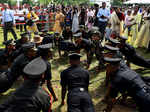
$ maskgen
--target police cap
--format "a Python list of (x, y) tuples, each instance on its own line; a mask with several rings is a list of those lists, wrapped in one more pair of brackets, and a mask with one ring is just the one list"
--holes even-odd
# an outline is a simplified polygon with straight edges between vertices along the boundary
[(111, 45), (106, 45), (105, 44), (104, 49), (114, 52), (119, 51), (119, 48), (110, 46)]
[(33, 79), (41, 78), (41, 75), (46, 71), (47, 67), (46, 63), (44, 61), (41, 57), (39, 57), (33, 60), (29, 63), (27, 64), (23, 70), (24, 73), (26, 74), (28, 78)]
[(94, 34), (100, 35), (102, 34), (98, 31), (95, 31), (91, 33)]
[(119, 64), (122, 59), (120, 58), (114, 58), (104, 57), (104, 61), (107, 63), (115, 65), (115, 64)]
[(24, 44), (23, 43), (22, 48), (24, 52), (28, 51), (28, 49), (34, 49), (36, 52), (37, 48), (35, 48), (35, 43), (31, 42), (29, 42)]
[(99, 28), (94, 26), (91, 28), (91, 31), (99, 31)]
[(83, 57), (79, 54), (77, 53), (73, 53), (69, 55), (69, 59), (72, 60), (79, 60), (81, 58), (79, 57)]
[(80, 32), (75, 34), (74, 33), (73, 37), (78, 38), (82, 36), (82, 33)]
[(49, 51), (50, 49), (51, 47), (52, 49), (52, 44), (50, 43), (48, 44), (46, 44), (38, 46), (38, 50), (43, 51)]
[(111, 44), (116, 45), (121, 43), (116, 39), (115, 39), (110, 38), (108, 39)]

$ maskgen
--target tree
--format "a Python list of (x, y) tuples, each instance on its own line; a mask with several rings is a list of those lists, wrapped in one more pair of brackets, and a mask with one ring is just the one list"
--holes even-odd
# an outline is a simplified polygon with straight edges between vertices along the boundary
[(123, 0), (113, 0), (112, 5), (114, 5), (121, 6), (123, 2)]

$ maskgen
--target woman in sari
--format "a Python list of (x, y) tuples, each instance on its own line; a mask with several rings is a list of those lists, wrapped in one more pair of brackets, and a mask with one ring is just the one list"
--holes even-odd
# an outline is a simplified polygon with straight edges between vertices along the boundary
[(145, 13), (144, 16), (144, 23), (142, 27), (138, 37), (135, 43), (135, 46), (138, 47), (143, 47), (148, 48), (149, 47), (150, 37), (150, 6)]
[(62, 23), (64, 23), (64, 16), (60, 9), (57, 9), (56, 15), (55, 18), (55, 22), (53, 30), (55, 32), (59, 32), (57, 33), (61, 34), (63, 29)]

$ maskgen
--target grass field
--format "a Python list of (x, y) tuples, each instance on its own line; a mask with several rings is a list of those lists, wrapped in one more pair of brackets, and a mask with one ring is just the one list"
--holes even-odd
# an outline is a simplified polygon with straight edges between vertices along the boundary
[[(105, 94), (106, 90), (107, 89), (103, 86), (104, 84), (105, 71), (102, 71), (98, 73), (95, 70), (95, 68), (98, 64), (99, 63), (95, 60), (93, 60), (93, 62), (90, 67), (89, 70), (91, 74), (90, 75), (90, 81), (91, 83), (89, 88), (90, 92), (91, 95), (93, 100), (96, 112), (102, 112), (102, 109), (106, 106), (105, 104), (101, 102), (101, 100)], [(60, 72), (64, 70), (64, 69), (68, 67), (68, 59), (67, 57), (61, 58), (58, 57), (58, 53), (57, 50), (53, 51), (54, 55), (54, 56), (53, 60), (50, 61), (52, 66), (52, 83), (55, 90), (56, 94), (57, 95), (59, 99), (58, 101), (53, 103), (52, 108), (53, 106), (53, 112), (66, 112), (67, 108), (66, 104), (62, 107), (60, 107), (61, 97), (61, 87), (59, 82), (60, 78)], [(5, 100), (6, 100), (8, 96), (9, 96), (14, 92), (16, 88), (20, 86), (22, 82), (23, 81), (19, 80), (13, 85), (13, 87), (6, 92), (0, 95), (0, 103), (1, 103)], [(135, 108), (131, 108), (126, 106), (127, 107), (120, 105), (116, 105), (113, 110), (113, 112), (134, 112), (136, 111)], [(130, 67), (142, 75), (146, 75), (146, 76), (150, 75), (150, 70), (144, 69), (140, 67), (133, 65)], [(137, 49), (137, 51), (138, 53), (146, 58), (150, 58), (150, 53), (148, 54), (143, 53), (146, 51), (143, 49)], [(3, 32), (4, 31), (0, 30), (0, 47), (3, 47), (2, 43), (3, 39)], [(81, 59), (81, 61), (85, 60), (86, 58), (85, 54)], [(19, 36), (19, 31), (17, 31), (17, 35)], [(9, 37), (12, 37), (11, 33), (10, 35), (9, 33)]]

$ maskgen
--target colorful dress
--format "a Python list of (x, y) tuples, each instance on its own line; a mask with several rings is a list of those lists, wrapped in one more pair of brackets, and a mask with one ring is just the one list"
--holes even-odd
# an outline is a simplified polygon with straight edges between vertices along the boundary
[[(150, 40), (150, 20), (146, 20), (145, 18), (145, 23), (143, 24), (137, 39), (135, 43), (135, 46), (138, 47), (143, 47), (148, 48), (148, 47)], [(150, 14), (146, 13), (144, 14), (144, 18), (150, 17)]]
[(131, 32), (131, 37), (128, 38), (128, 41), (130, 45), (134, 46), (135, 44), (136, 39), (138, 35), (138, 26), (140, 25), (141, 19), (141, 14), (139, 13), (135, 15), (132, 15), (132, 18), (134, 18), (133, 23), (137, 23), (133, 25), (132, 25), (131, 30), (130, 34)]
[(56, 13), (55, 22), (53, 30), (55, 32), (57, 32), (61, 34), (63, 29), (61, 26), (61, 22), (64, 22), (64, 15), (60, 12), (61, 13)]

